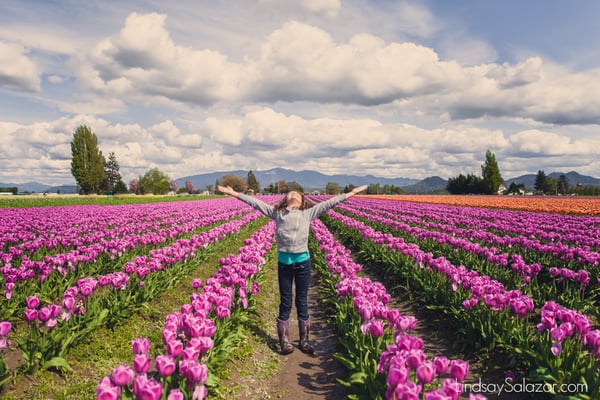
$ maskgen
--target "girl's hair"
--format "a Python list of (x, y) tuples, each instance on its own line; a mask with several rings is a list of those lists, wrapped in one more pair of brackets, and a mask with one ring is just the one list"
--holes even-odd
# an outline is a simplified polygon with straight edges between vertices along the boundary
[[(287, 200), (287, 193), (279, 202), (274, 205), (275, 210), (280, 211), (281, 211), (286, 209), (288, 205)], [(297, 192), (295, 192), (300, 194), (302, 200), (299, 209), (302, 210), (310, 208), (310, 204), (305, 197), (303, 193)]]

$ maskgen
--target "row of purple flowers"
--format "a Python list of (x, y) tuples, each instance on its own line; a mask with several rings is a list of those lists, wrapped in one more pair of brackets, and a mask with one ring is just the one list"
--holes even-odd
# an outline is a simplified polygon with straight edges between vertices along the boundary
[[(190, 297), (190, 302), (182, 305), (180, 310), (173, 312), (166, 317), (162, 334), (162, 344), (157, 346), (158, 355), (152, 356), (150, 352), (150, 340), (146, 338), (135, 339), (132, 343), (133, 357), (131, 366), (123, 364), (115, 367), (109, 376), (102, 378), (97, 387), (97, 398), (104, 400), (129, 399), (160, 400), (204, 399), (208, 395), (211, 375), (210, 368), (218, 351), (228, 351), (218, 348), (227, 346), (228, 341), (223, 338), (227, 330), (235, 331), (230, 324), (224, 325), (237, 313), (244, 313), (250, 305), (251, 298), (259, 292), (259, 285), (256, 279), (266, 261), (266, 257), (274, 241), (274, 223), (270, 222), (245, 241), (238, 254), (230, 254), (220, 260), (221, 267), (218, 272), (204, 282), (198, 279), (192, 280), (191, 285), (196, 291)], [(214, 338), (221, 334), (221, 340)]]

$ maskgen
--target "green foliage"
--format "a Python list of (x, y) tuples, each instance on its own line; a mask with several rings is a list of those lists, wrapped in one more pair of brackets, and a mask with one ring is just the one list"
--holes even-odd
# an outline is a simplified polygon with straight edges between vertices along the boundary
[(334, 195), (335, 194), (339, 194), (341, 191), (339, 184), (338, 184), (334, 182), (328, 182), (325, 188), (325, 190), (326, 194), (330, 194)]
[(484, 194), (496, 194), (498, 190), (503, 183), (503, 179), (500, 172), (494, 153), (489, 150), (487, 150), (485, 155), (486, 159), (485, 163), (481, 166), (482, 174), (482, 190)]
[(247, 181), (248, 187), (248, 189), (250, 189), (255, 193), (260, 193), (260, 186), (252, 170), (251, 169), (248, 173)]
[[(113, 151), (111, 152), (104, 168), (105, 176), (104, 189), (114, 193), (118, 183), (120, 191), (125, 186), (121, 179), (122, 179), (119, 170), (120, 170), (120, 166)], [(126, 187), (125, 190), (126, 193)]]
[(458, 176), (448, 179), (447, 188), (448, 192), (452, 194), (478, 194), (482, 193), (482, 179), (478, 177), (473, 174), (469, 174), (466, 176), (460, 173)]
[(481, 167), (482, 177), (479, 177), (473, 174), (463, 175), (462, 173), (455, 177), (449, 178), (446, 189), (452, 194), (486, 194), (490, 195), (498, 193), (500, 187), (504, 181), (502, 177), (494, 154), (489, 150), (487, 150), (485, 155), (486, 161)]
[(82, 125), (75, 130), (71, 144), (72, 159), (71, 164), (71, 171), (73, 176), (84, 193), (95, 193), (99, 192), (105, 179), (105, 159), (98, 147), (98, 139), (88, 126)]
[(170, 188), (170, 179), (167, 175), (156, 168), (152, 168), (146, 172), (143, 176), (138, 179), (139, 190), (142, 194), (146, 194), (150, 193), (159, 195), (168, 193)]

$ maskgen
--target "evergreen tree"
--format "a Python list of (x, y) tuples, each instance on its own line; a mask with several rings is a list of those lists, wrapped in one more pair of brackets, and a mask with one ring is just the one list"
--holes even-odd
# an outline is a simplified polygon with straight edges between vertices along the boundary
[(568, 178), (563, 174), (561, 174), (558, 179), (557, 186), (557, 192), (561, 194), (565, 194), (568, 192), (569, 186)]
[(494, 154), (489, 150), (487, 150), (485, 155), (486, 159), (485, 163), (481, 166), (482, 174), (482, 180), (481, 184), (482, 190), (484, 194), (496, 194), (503, 183), (503, 179), (500, 173), (499, 167)]
[(105, 177), (104, 189), (111, 192), (115, 192), (115, 187), (120, 180), (122, 179), (119, 170), (120, 166), (113, 151), (109, 155), (109, 156), (104, 169)]
[(252, 170), (248, 171), (247, 180), (248, 188), (250, 189), (256, 194), (260, 193), (260, 186)]
[(82, 192), (86, 194), (99, 192), (105, 179), (105, 167), (106, 161), (98, 147), (98, 139), (88, 126), (82, 125), (75, 130), (71, 144), (72, 159), (71, 164), (71, 171)]
[(544, 171), (542, 170), (538, 170), (535, 181), (534, 185), (534, 189), (539, 192), (544, 192), (545, 189), (547, 185), (547, 177)]

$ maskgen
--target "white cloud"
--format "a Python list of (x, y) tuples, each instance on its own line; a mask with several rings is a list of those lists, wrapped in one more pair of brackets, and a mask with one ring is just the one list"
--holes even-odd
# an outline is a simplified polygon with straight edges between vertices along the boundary
[[(151, 3), (119, 4), (106, 11), (101, 3), (92, 1), (72, 10), (79, 20), (73, 26), (56, 17), (64, 14), (63, 1), (40, 4), (53, 17), (44, 25), (18, 1), (8, 0), (7, 13), (0, 15), (0, 139), (0, 181), (40, 177), (71, 183), (69, 165), (71, 133), (81, 124), (88, 124), (98, 136), (104, 155), (114, 151), (128, 180), (155, 166), (175, 177), (222, 170), (281, 167), (384, 176), (424, 177), (436, 174), (446, 178), (460, 172), (478, 172), (487, 148), (495, 152), (505, 176), (544, 169), (544, 165), (571, 166), (597, 176), (598, 166), (593, 153), (598, 147), (597, 128), (600, 123), (600, 67), (577, 71), (548, 58), (528, 44), (528, 56), (507, 61), (489, 32), (475, 31), (477, 24), (461, 26), (463, 13), (437, 14), (435, 3), (305, 0), (296, 2), (260, 0), (242, 8), (234, 2), (204, 4), (188, 1), (165, 4), (158, 13)], [(90, 31), (80, 29), (88, 23)]]
[(27, 56), (28, 51), (21, 45), (0, 40), (0, 88), (12, 90), (20, 90), (28, 92), (38, 92), (40, 89), (40, 72), (36, 63)]

